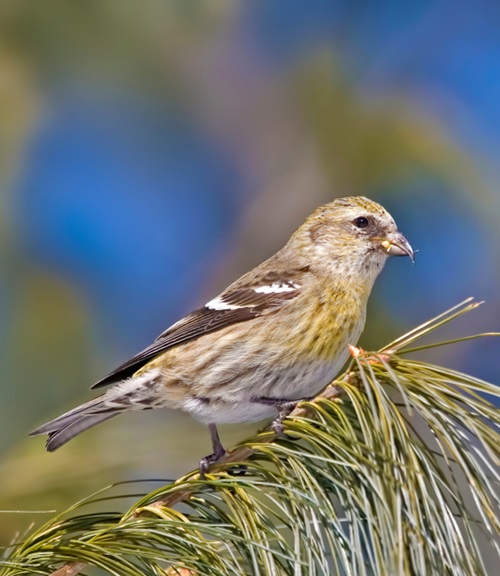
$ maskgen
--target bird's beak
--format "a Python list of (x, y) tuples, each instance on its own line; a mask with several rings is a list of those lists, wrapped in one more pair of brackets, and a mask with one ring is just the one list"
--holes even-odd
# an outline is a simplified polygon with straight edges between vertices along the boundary
[(392, 256), (409, 256), (413, 264), (414, 261), (414, 252), (410, 244), (406, 238), (399, 232), (388, 234), (385, 238), (381, 243), (382, 247), (386, 253)]

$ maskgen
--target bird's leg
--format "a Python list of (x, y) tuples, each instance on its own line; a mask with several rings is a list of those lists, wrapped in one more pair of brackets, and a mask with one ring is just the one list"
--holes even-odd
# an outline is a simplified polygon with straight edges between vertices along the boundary
[(283, 421), (295, 408), (298, 402), (283, 402), (275, 405), (278, 411), (278, 415), (271, 424), (271, 429), (277, 434), (288, 439), (296, 439), (284, 433)]
[(200, 461), (199, 466), (200, 476), (203, 481), (205, 479), (205, 475), (211, 465), (221, 458), (226, 452), (220, 440), (217, 428), (215, 424), (212, 423), (208, 425), (212, 442), (213, 453), (205, 457)]
[(297, 400), (291, 400), (263, 397), (257, 397), (252, 401), (265, 405), (272, 406), (277, 409), (278, 415), (271, 424), (271, 428), (275, 433), (288, 439), (296, 439), (284, 433), (283, 421), (295, 408), (300, 401), (311, 400), (314, 398), (310, 397)]

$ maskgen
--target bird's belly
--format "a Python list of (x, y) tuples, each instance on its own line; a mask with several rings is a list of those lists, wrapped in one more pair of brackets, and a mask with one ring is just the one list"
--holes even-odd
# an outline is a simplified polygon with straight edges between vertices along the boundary
[(272, 371), (255, 365), (254, 370), (241, 373), (228, 380), (219, 380), (217, 386), (204, 386), (202, 382), (197, 388), (199, 392), (186, 400), (183, 409), (204, 423), (232, 423), (257, 421), (276, 416), (276, 408), (259, 402), (259, 398), (272, 399), (279, 401), (290, 401), (313, 397), (319, 393), (328, 383), (334, 379), (346, 358), (338, 358), (336, 362), (314, 362), (296, 363), (285, 368)]
[(225, 424), (249, 422), (254, 422), (270, 418), (274, 418), (277, 414), (277, 410), (274, 407), (245, 400), (241, 400), (237, 402), (229, 402), (225, 400), (213, 399), (208, 403), (200, 404), (199, 400), (195, 399), (187, 403), (185, 410), (198, 420), (206, 424), (214, 423), (217, 424)]

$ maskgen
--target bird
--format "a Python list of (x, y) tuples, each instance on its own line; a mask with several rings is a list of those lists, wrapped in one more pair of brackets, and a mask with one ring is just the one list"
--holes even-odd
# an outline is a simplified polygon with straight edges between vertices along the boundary
[(367, 302), (375, 281), (389, 256), (407, 256), (414, 262), (414, 251), (388, 211), (377, 202), (362, 196), (351, 196), (334, 200), (316, 209), (292, 235), (283, 248), (231, 284), (219, 294), (166, 329), (153, 343), (92, 386), (98, 388), (111, 385), (103, 394), (36, 428), (29, 435), (47, 434), (46, 450), (51, 453), (85, 430), (127, 411), (166, 408), (183, 410), (209, 427), (213, 452), (200, 460), (199, 469), (201, 478), (225, 453), (217, 428), (218, 424), (250, 422), (273, 418), (272, 427), (278, 434), (283, 434), (283, 421), (300, 401), (313, 398), (336, 377), (349, 355), (349, 347), (357, 343), (365, 324)]

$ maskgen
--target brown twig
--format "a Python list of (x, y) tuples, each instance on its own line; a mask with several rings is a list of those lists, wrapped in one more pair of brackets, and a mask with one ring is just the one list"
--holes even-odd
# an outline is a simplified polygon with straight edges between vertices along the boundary
[(50, 576), (75, 576), (81, 572), (82, 570), (86, 568), (86, 564), (81, 562), (73, 562), (65, 565), (53, 572)]
[[(172, 507), (181, 502), (188, 500), (191, 496), (199, 487), (198, 483), (190, 481), (199, 479), (199, 474), (193, 474), (187, 479), (181, 479), (176, 482), (181, 486), (182, 485), (186, 487), (161, 498), (149, 505), (136, 510), (136, 516), (161, 508)], [(212, 468), (209, 474), (213, 474), (225, 469), (230, 464), (245, 461), (255, 452), (250, 446), (243, 445), (227, 452)], [(87, 567), (87, 564), (82, 562), (72, 562), (64, 565), (52, 573), (50, 576), (76, 576)], [(331, 383), (313, 402), (319, 399), (337, 400), (342, 395), (342, 387)], [(299, 406), (290, 414), (289, 418), (309, 416), (311, 410), (305, 405)], [(261, 443), (270, 443), (277, 439), (277, 434), (266, 432), (266, 435), (261, 439)], [(344, 379), (349, 380), (352, 373), (348, 373)]]

